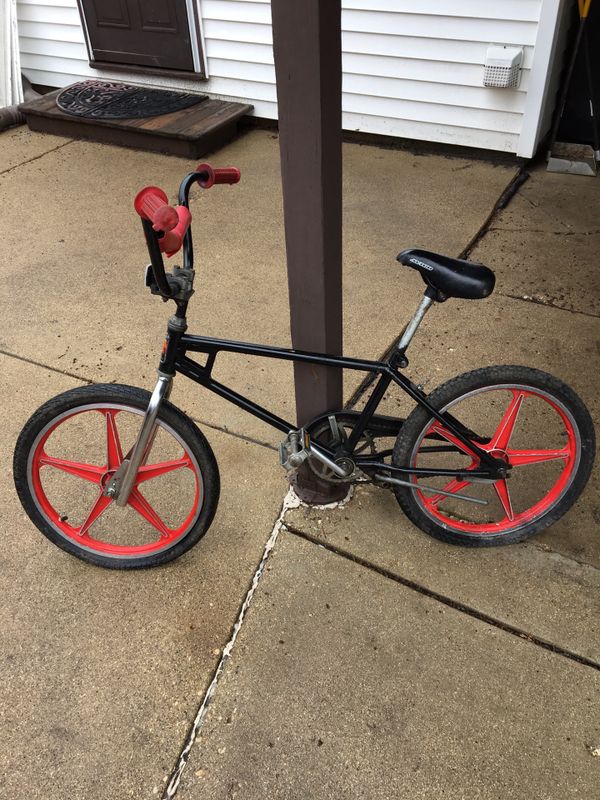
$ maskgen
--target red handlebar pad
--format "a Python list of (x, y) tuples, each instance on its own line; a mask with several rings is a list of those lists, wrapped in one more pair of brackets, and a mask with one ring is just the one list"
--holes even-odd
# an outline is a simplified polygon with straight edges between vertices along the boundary
[(166, 253), (167, 257), (171, 257), (178, 252), (182, 245), (183, 240), (191, 222), (192, 218), (189, 209), (183, 206), (178, 206), (174, 209), (178, 218), (178, 222), (175, 228), (166, 233), (159, 241), (160, 251)]
[(179, 250), (191, 221), (191, 215), (188, 209), (182, 206), (173, 207), (168, 204), (168, 198), (165, 192), (156, 186), (150, 186), (142, 189), (135, 197), (134, 206), (139, 216), (153, 223), (153, 229), (164, 234), (158, 241), (160, 250), (170, 257)]
[(241, 173), (238, 168), (234, 167), (213, 168), (210, 164), (202, 163), (197, 166), (195, 172), (206, 174), (199, 182), (202, 187), (206, 189), (211, 187), (216, 184), (234, 184), (240, 181)]
[(141, 217), (151, 221), (155, 231), (159, 231), (166, 232), (172, 230), (178, 223), (179, 219), (177, 213), (174, 208), (169, 205), (167, 196), (164, 191), (157, 187), (153, 186), (149, 186), (142, 189), (136, 196), (134, 202), (134, 206), (137, 212)]

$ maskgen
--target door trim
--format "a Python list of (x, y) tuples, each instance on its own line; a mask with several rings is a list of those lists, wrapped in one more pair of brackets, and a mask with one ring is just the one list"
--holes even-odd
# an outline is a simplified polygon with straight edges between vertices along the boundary
[(134, 75), (158, 75), (202, 81), (208, 80), (206, 60), (203, 48), (203, 41), (200, 24), (199, 0), (186, 0), (186, 6), (192, 53), (194, 65), (194, 71), (150, 67), (138, 65), (113, 63), (95, 60), (84, 11), (81, 0), (76, 0), (88, 55), (88, 63), (90, 67), (100, 70), (112, 70), (120, 72), (127, 72)]

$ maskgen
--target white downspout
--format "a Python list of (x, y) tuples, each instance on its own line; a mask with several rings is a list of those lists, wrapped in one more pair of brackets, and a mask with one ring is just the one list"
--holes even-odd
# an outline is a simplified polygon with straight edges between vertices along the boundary
[(0, 0), (0, 108), (16, 105), (23, 101), (23, 94), (20, 75), (20, 59), (17, 26), (17, 15), (16, 0)]
[(32, 99), (39, 96), (32, 88), (26, 78), (21, 78), (19, 45), (17, 25), (17, 13), (16, 0), (0, 0), (0, 131), (10, 126), (21, 124), (25, 121), (17, 106), (25, 99)]

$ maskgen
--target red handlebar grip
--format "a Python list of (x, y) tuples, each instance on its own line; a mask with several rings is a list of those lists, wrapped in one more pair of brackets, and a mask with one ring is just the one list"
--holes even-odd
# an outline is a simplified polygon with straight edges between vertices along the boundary
[(141, 217), (151, 221), (156, 232), (160, 231), (167, 232), (173, 230), (178, 224), (179, 218), (176, 210), (168, 204), (168, 198), (164, 191), (157, 187), (151, 186), (142, 189), (136, 196), (134, 202), (134, 206), (137, 212)]
[(223, 168), (216, 168), (214, 171), (216, 184), (234, 184), (240, 181), (241, 173), (239, 169), (235, 167), (225, 167)]
[(216, 184), (233, 184), (239, 182), (241, 175), (240, 170), (235, 167), (213, 168), (210, 164), (202, 163), (196, 168), (196, 172), (204, 173), (205, 176), (199, 182), (203, 188), (209, 188)]
[(177, 225), (163, 236), (159, 241), (160, 251), (166, 253), (167, 257), (171, 257), (179, 250), (192, 219), (190, 211), (185, 206), (178, 206), (174, 209), (178, 219)]

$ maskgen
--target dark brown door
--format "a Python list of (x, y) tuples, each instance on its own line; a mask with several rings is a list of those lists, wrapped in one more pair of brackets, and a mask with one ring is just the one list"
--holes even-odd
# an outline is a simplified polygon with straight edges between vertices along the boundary
[(194, 71), (194, 66), (190, 36), (190, 28), (185, 0), (80, 0), (93, 55), (95, 61), (137, 65), (166, 69)]

